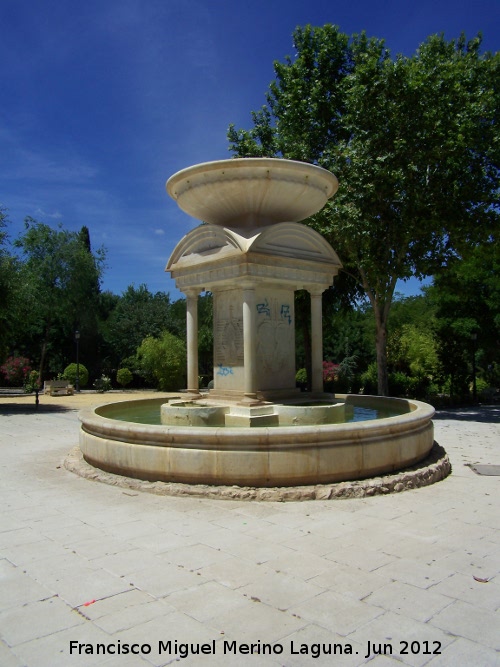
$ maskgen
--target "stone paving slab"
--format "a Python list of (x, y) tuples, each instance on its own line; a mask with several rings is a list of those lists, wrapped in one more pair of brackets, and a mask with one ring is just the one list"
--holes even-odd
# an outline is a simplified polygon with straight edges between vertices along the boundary
[(436, 413), (435, 439), (446, 450), (452, 465), (452, 474), (436, 484), (399, 493), (370, 497), (281, 503), (187, 497), (160, 496), (83, 479), (65, 469), (63, 462), (78, 440), (77, 410), (87, 405), (137, 397), (129, 391), (105, 396), (87, 393), (66, 397), (40, 397), (41, 407), (35, 412), (31, 397), (0, 396), (0, 666), (5, 667), (85, 666), (136, 667), (181, 664), (201, 667), (326, 665), (383, 667), (412, 666), (500, 665), (500, 477), (475, 475), (470, 464), (498, 465), (500, 461), (500, 409), (494, 406)]

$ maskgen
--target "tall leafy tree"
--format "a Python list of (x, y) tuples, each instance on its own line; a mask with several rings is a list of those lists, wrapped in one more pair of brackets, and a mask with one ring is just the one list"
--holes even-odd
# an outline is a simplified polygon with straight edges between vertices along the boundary
[(500, 143), (499, 132), (500, 54), (480, 53), (481, 38), (446, 41), (443, 36), (431, 36), (412, 57), (392, 57), (383, 41), (362, 34), (349, 37), (333, 25), (299, 28), (292, 35), (296, 56), (274, 64), (276, 78), (270, 85), (265, 106), (252, 114), (253, 128), (241, 131), (230, 125), (228, 132), (230, 148), (237, 156), (276, 156), (319, 164), (337, 174), (340, 184), (338, 193), (321, 212), (307, 221), (328, 239), (340, 256), (346, 270), (364, 290), (372, 306), (376, 324), (376, 342), (379, 394), (388, 394), (387, 351), (387, 324), (397, 280), (436, 274), (473, 246), (495, 235), (499, 224), (499, 199), (498, 176)]
[(7, 215), (7, 210), (3, 207), (0, 206), (0, 252), (4, 253), (5, 249), (4, 245), (5, 246), (7, 238), (7, 233), (6, 229), (8, 220)]
[(497, 242), (490, 242), (476, 247), (466, 259), (456, 263), (445, 273), (435, 278), (432, 286), (426, 288), (427, 300), (436, 310), (436, 321), (435, 328), (439, 343), (439, 352), (444, 373), (450, 381), (452, 395), (456, 398), (463, 398), (468, 395), (472, 368), (472, 356), (476, 355), (478, 375), (492, 385), (497, 387), (500, 379), (500, 249)]
[(18, 264), (16, 260), (9, 251), (7, 246), (8, 240), (7, 226), (8, 222), (7, 210), (0, 206), (0, 361), (3, 361), (8, 352), (9, 341), (13, 326), (15, 299), (16, 290), (19, 284), (17, 278)]
[(175, 330), (176, 328), (172, 323), (171, 304), (169, 294), (161, 292), (153, 293), (142, 283), (138, 288), (131, 284), (116, 301), (115, 306), (102, 326), (102, 332), (107, 348), (107, 363), (117, 368), (121, 361), (133, 355), (146, 337), (159, 337), (164, 330)]
[(39, 371), (42, 378), (48, 357), (58, 358), (60, 364), (64, 363), (62, 350), (72, 349), (74, 331), (84, 329), (90, 313), (97, 311), (97, 295), (96, 290), (103, 268), (105, 253), (102, 248), (92, 255), (78, 234), (59, 227), (56, 229), (28, 217), (25, 222), (25, 231), (14, 243), (21, 253), (21, 280), (22, 288), (18, 301), (17, 314), (28, 345), (33, 346), (37, 340), (39, 347)]

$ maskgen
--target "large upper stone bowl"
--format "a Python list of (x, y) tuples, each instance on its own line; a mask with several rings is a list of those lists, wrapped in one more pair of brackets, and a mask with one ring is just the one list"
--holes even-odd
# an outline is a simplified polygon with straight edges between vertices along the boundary
[(330, 172), (318, 166), (297, 161), (269, 158), (239, 158), (202, 163), (177, 172), (167, 181), (166, 188), (168, 193), (186, 213), (205, 222), (226, 227), (245, 228), (259, 227), (281, 222), (300, 222), (321, 209), (338, 188), (337, 178)]

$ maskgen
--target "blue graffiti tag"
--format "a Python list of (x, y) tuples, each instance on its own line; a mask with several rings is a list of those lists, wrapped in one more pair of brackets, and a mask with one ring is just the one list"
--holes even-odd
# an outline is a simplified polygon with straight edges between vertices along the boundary
[(219, 364), (218, 367), (217, 375), (226, 376), (231, 375), (229, 374), (234, 374), (233, 371), (232, 367), (222, 366), (222, 364)]
[(287, 321), (288, 321), (288, 324), (291, 324), (292, 320), (290, 312), (290, 305), (283, 304), (281, 307), (281, 317)]
[(258, 315), (259, 314), (264, 314), (270, 317), (271, 314), (269, 304), (267, 298), (265, 298), (265, 302), (256, 305)]

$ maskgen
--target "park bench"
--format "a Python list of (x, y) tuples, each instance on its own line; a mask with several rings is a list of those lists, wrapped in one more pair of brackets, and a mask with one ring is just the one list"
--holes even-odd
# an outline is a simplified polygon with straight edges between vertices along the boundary
[(68, 381), (64, 380), (53, 380), (51, 381), (46, 381), (44, 384), (44, 393), (52, 396), (63, 395), (74, 395), (74, 387)]

